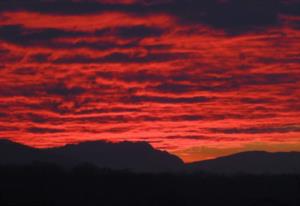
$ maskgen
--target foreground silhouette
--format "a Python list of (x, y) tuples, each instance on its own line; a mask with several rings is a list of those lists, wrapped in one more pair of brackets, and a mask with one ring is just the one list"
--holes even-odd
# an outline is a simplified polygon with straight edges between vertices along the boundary
[(54, 163), (65, 168), (73, 168), (73, 167), (83, 163), (89, 163), (102, 168), (108, 168), (117, 170), (126, 169), (138, 172), (166, 172), (183, 170), (184, 163), (181, 159), (164, 151), (156, 150), (149, 144), (145, 142), (128, 142), (112, 143), (103, 141), (85, 142), (78, 144), (67, 145), (62, 147), (46, 149), (37, 149), (6, 140), (0, 140), (0, 165), (12, 164), (19, 165), (29, 164), (35, 162), (45, 162)]
[(149, 144), (145, 142), (129, 142), (111, 143), (102, 141), (90, 142), (86, 142), (78, 144), (68, 145), (58, 148), (42, 149), (40, 150), (6, 140), (0, 140), (0, 165), (6, 165), (10, 164), (17, 165), (27, 165), (36, 162), (46, 162), (58, 165), (64, 168), (71, 169), (78, 165), (85, 163), (92, 164), (100, 168), (107, 168), (115, 170), (129, 170), (135, 172), (159, 173), (166, 172), (172, 173), (185, 172), (189, 173), (198, 172), (206, 172), (218, 174), (300, 174), (300, 152), (278, 153), (256, 152), (246, 152), (210, 160), (186, 164), (179, 158), (166, 152), (155, 149)]
[(209, 206), (229, 205), (234, 206), (300, 206), (300, 186), (299, 153), (280, 153), (250, 152), (242, 153), (207, 161), (185, 164), (177, 157), (166, 152), (160, 151), (155, 149), (145, 142), (137, 143), (124, 142), (115, 144), (104, 142), (90, 142), (56, 148), (39, 150), (6, 140), (0, 140), (0, 206), (88, 206), (186, 206), (204, 205)]
[(267, 206), (295, 206), (300, 204), (300, 176), (292, 175), (256, 176), (252, 175), (234, 176), (223, 176), (204, 174), (142, 174), (132, 173), (125, 171), (114, 171), (106, 169), (99, 169), (89, 164), (78, 166), (70, 170), (65, 170), (58, 166), (49, 164), (37, 163), (32, 165), (22, 166), (5, 166), (0, 167), (0, 206), (26, 206), (30, 205), (43, 206), (81, 206), (85, 205), (96, 206), (100, 205), (111, 206), (190, 206), (198, 205), (213, 206), (223, 205), (238, 206), (256, 206), (260, 205)]
[(221, 174), (241, 174), (239, 173), (248, 174), (300, 174), (300, 152), (283, 152), (273, 153), (258, 151), (254, 151), (250, 152), (245, 152), (223, 157), (218, 158), (213, 160), (209, 160), (192, 163), (187, 165), (187, 171), (204, 171), (212, 173)]

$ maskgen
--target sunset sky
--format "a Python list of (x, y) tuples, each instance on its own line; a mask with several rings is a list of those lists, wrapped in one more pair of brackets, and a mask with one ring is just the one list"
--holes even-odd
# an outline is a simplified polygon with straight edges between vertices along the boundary
[(168, 151), (179, 156), (186, 162), (212, 158), (242, 151), (256, 150), (277, 151), (300, 151), (300, 0), (44, 0), (0, 0), (0, 137), (40, 148), (57, 146), (84, 141), (98, 140), (119, 141), (147, 141), (156, 148)]

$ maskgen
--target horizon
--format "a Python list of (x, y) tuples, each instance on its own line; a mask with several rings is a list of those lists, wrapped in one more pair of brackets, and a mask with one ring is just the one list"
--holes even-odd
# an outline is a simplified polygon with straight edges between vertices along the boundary
[[(157, 149), (150, 144), (146, 141), (127, 141), (127, 140), (116, 142), (112, 142), (108, 140), (100, 140), (90, 141), (78, 142), (70, 143), (63, 145), (60, 146), (46, 147), (41, 148), (28, 145), (17, 142), (2, 138), (4, 139), (0, 139), (0, 144), (2, 140), (3, 141), (7, 141), (7, 142), (16, 144), (28, 147), (29, 148), (41, 150), (53, 149), (57, 149), (64, 148), (70, 146), (79, 146), (86, 143), (102, 143), (114, 145), (128, 143), (132, 144), (145, 143), (150, 146), (151, 146), (152, 149), (159, 151), (167, 152), (167, 150), (161, 150)], [(188, 164), (206, 161), (207, 160), (216, 160), (220, 158), (233, 156), (241, 154), (250, 153), (257, 153), (276, 154), (280, 154), (284, 153), (288, 154), (295, 153), (299, 153), (300, 155), (300, 151), (293, 151), (295, 150), (287, 151), (275, 151), (255, 150), (244, 150), (246, 151), (242, 151), (234, 153), (230, 153), (220, 156), (213, 157), (205, 159), (202, 159), (194, 161), (186, 161), (179, 156), (173, 153), (169, 153), (169, 154), (174, 155), (181, 160), (184, 164)]]
[(166, 151), (179, 157), (186, 162), (192, 162), (220, 157), (247, 151), (287, 152), (300, 150), (300, 2), (293, 0), (149, 0), (58, 0), (48, 1), (26, 0), (0, 1), (0, 139), (6, 139), (36, 148), (57, 147), (72, 143), (102, 140), (113, 142), (147, 142), (156, 149)]

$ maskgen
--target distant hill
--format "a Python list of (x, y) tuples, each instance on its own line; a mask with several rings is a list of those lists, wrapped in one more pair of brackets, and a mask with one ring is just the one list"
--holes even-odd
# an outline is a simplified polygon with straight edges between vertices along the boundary
[(300, 174), (300, 152), (288, 152), (272, 153), (260, 151), (254, 151), (252, 152), (244, 152), (211, 160), (202, 161), (188, 164), (187, 163), (186, 167), (189, 172), (205, 171), (206, 172), (220, 174), (277, 174)]
[(40, 154), (38, 150), (28, 147), (27, 146), (12, 142), (8, 140), (0, 140), (0, 163), (3, 164), (27, 164), (36, 161), (42, 160), (41, 154)]
[(71, 167), (85, 163), (89, 163), (101, 168), (106, 168), (120, 170), (130, 170), (138, 172), (164, 172), (177, 171), (182, 169), (184, 165), (183, 161), (179, 158), (164, 151), (156, 150), (149, 144), (145, 142), (129, 142), (111, 143), (103, 141), (87, 142), (77, 144), (67, 145), (62, 147), (47, 149), (36, 149), (16, 143), (6, 140), (0, 140), (0, 164), (15, 164), (20, 165), (29, 164), (35, 162), (45, 162), (54, 163), (66, 167)]
[(245, 174), (300, 174), (300, 152), (272, 153), (258, 151), (250, 152), (245, 152), (210, 160), (184, 164), (180, 158), (167, 152), (155, 149), (149, 144), (145, 142), (126, 142), (112, 143), (103, 141), (87, 142), (76, 144), (72, 144), (61, 147), (45, 149), (37, 149), (6, 140), (0, 140), (0, 165), (5, 165), (9, 164), (18, 165), (24, 165), (39, 162), (53, 163), (66, 168), (71, 168), (86, 163), (94, 165), (100, 168), (106, 168), (116, 170), (126, 170), (138, 172), (153, 172), (155, 173), (184, 171), (190, 173), (199, 172), (203, 172), (221, 174), (236, 174), (240, 173)]

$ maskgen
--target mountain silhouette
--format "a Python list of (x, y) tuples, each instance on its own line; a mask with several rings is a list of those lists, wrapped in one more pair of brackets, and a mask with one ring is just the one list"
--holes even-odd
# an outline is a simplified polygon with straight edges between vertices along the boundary
[(112, 143), (104, 141), (87, 142), (76, 144), (72, 144), (57, 148), (43, 149), (36, 149), (6, 140), (0, 140), (0, 164), (12, 164), (23, 165), (38, 162), (45, 162), (54, 163), (67, 168), (74, 167), (78, 165), (87, 163), (92, 164), (100, 168), (107, 168), (115, 170), (128, 170), (138, 172), (164, 172), (177, 171), (182, 169), (184, 165), (183, 161), (175, 155), (172, 155), (167, 152), (154, 149), (151, 145), (145, 142), (128, 142)]
[(34, 148), (14, 142), (7, 140), (0, 139), (0, 165), (24, 165), (31, 164), (37, 162), (53, 163), (61, 166), (68, 167), (74, 166), (77, 162), (68, 158), (62, 155), (58, 155), (47, 151), (47, 150), (38, 149)]
[(261, 151), (254, 151), (252, 152), (244, 152), (231, 155), (210, 160), (203, 161), (191, 163), (186, 166), (188, 171), (191, 172), (203, 171), (211, 173), (220, 174), (300, 174), (300, 152), (284, 152), (272, 153)]
[(90, 164), (100, 168), (105, 168), (115, 170), (125, 170), (137, 172), (148, 172), (152, 173), (169, 172), (175, 172), (184, 171), (190, 173), (204, 172), (208, 173), (223, 174), (300, 174), (300, 152), (287, 152), (273, 153), (258, 151), (248, 152), (244, 152), (231, 155), (210, 160), (184, 164), (180, 158), (167, 152), (154, 149), (148, 142), (124, 142), (114, 143), (103, 141), (85, 142), (77, 144), (70, 144), (62, 147), (43, 149), (38, 149), (30, 147), (7, 140), (0, 140), (0, 165), (25, 165), (39, 162), (52, 163), (67, 168), (72, 168), (82, 164)]
[(0, 140), (0, 163), (3, 164), (28, 164), (34, 161), (38, 161), (42, 160), (41, 154), (40, 154), (38, 150), (17, 143), (7, 140)]

